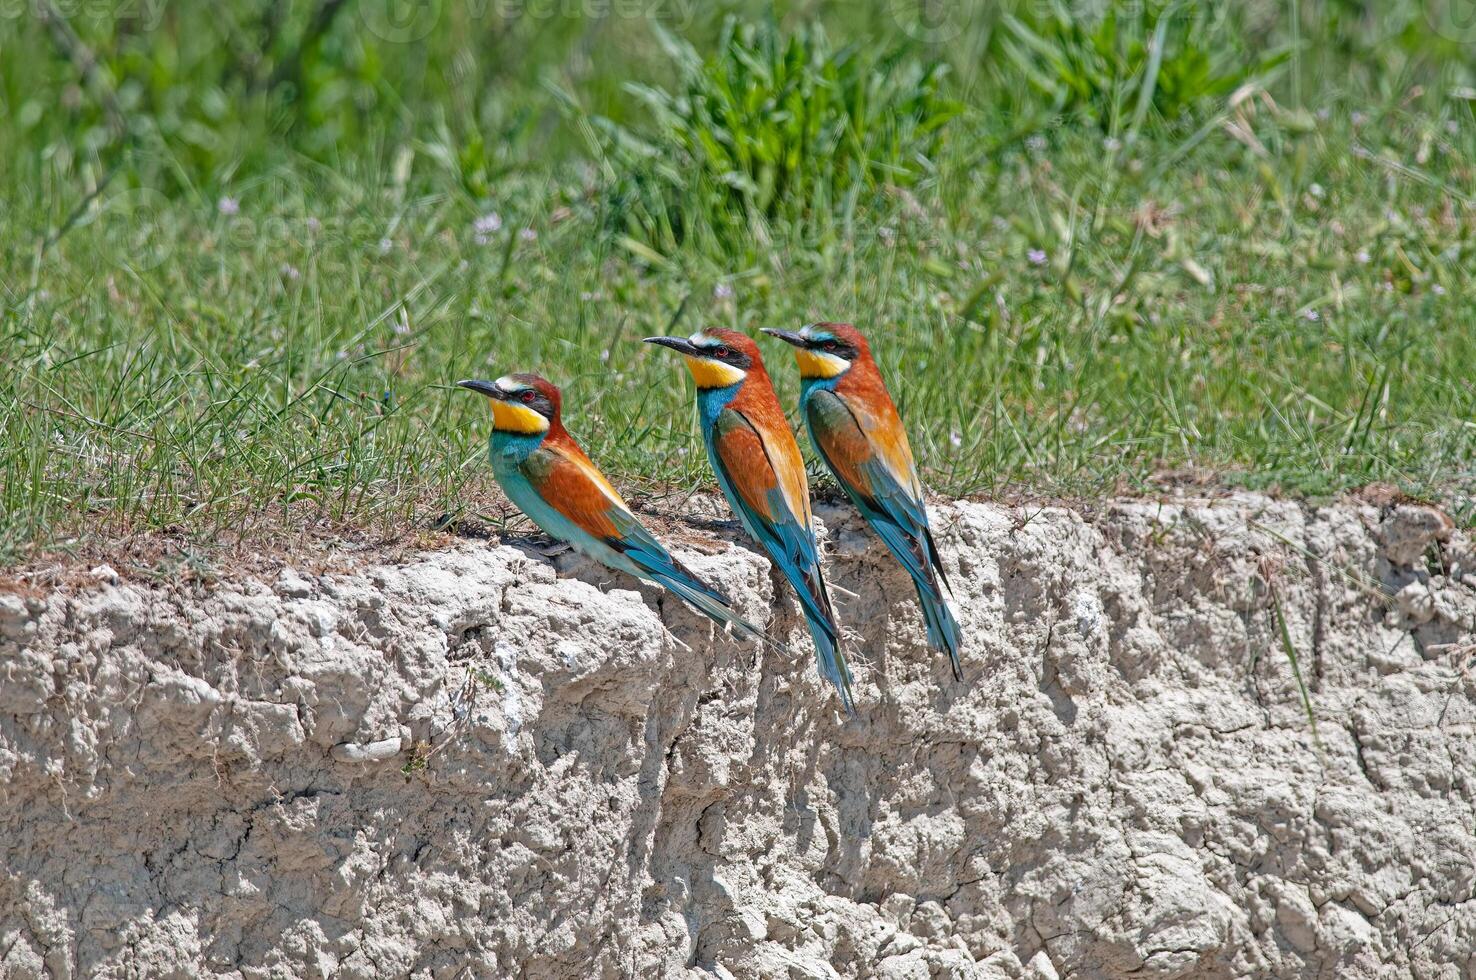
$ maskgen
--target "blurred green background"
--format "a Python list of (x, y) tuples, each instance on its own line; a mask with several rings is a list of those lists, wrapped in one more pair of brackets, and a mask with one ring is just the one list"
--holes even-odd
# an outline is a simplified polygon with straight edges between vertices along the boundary
[[(210, 6), (153, 0), (0, 0), (0, 357), (0, 559), (164, 534), (184, 548), (341, 535), (380, 539), (455, 523), (500, 526), (505, 516), (480, 459), (487, 417), (474, 397), (447, 388), (456, 378), (537, 369), (565, 387), (570, 427), (615, 481), (639, 497), (708, 486), (684, 373), (635, 342), (652, 332), (852, 320), (872, 335), (931, 487), (940, 493), (1083, 497), (1155, 491), (1167, 483), (1246, 486), (1319, 496), (1381, 480), (1446, 505), (1464, 524), (1476, 523), (1476, 348), (1471, 299), (1476, 1), (1265, 3), (701, 3), (672, 0), (363, 0), (234, 0)], [(786, 350), (765, 348), (789, 404), (797, 388)]]

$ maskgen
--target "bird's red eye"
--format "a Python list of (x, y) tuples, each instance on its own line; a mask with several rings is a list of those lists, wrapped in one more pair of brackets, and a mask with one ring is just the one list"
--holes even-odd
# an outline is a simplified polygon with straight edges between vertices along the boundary
[(713, 356), (714, 356), (720, 359), (725, 359), (731, 355), (731, 350), (725, 346), (718, 346), (712, 350)]
[(826, 341), (822, 344), (822, 348), (827, 351), (834, 351), (838, 349), (839, 345), (834, 341)]
[(526, 404), (531, 404), (535, 398), (535, 393), (530, 390), (524, 390), (519, 396), (521, 401)]

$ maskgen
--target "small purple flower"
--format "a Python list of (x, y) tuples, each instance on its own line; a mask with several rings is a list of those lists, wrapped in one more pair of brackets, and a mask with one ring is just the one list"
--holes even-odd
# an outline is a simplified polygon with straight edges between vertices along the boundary
[(734, 298), (735, 292), (731, 284), (724, 282), (719, 282), (714, 287), (713, 292), (714, 298), (723, 301)]
[(950, 442), (954, 449), (962, 448), (963, 442), (961, 433), (957, 429), (950, 431)]
[(306, 221), (306, 226), (309, 232), (315, 234), (321, 231), (322, 227), (321, 221), (316, 217), (309, 216)]
[(387, 255), (392, 249), (394, 243), (390, 238), (386, 237), (380, 239), (378, 243), (378, 251), (380, 255)]
[(1371, 261), (1371, 254), (1365, 249), (1359, 249), (1355, 256), (1355, 261), (1361, 265), (1368, 265)]
[(1045, 264), (1047, 260), (1047, 254), (1043, 249), (1032, 248), (1027, 253), (1027, 258), (1030, 264), (1036, 266), (1041, 266)]
[(479, 246), (488, 244), (492, 236), (502, 228), (503, 223), (500, 215), (495, 212), (487, 212), (476, 219), (473, 224), (474, 240)]
[(489, 212), (475, 219), (473, 226), (474, 231), (483, 234), (490, 234), (499, 231), (502, 227), (502, 220), (499, 214), (495, 212)]
[(281, 272), (284, 277), (289, 280), (296, 280), (300, 278), (300, 272), (297, 267), (289, 263), (284, 263), (281, 267)]
[(1447, 290), (1441, 283), (1434, 283), (1431, 288), (1432, 293), (1437, 296), (1442, 296), (1446, 294)]
[(519, 231), (518, 238), (524, 243), (530, 244), (537, 241), (538, 237), (536, 230), (531, 227), (525, 227)]
[(1308, 308), (1303, 315), (1309, 321), (1316, 322), (1322, 319), (1318, 310)]
[(238, 214), (240, 210), (240, 205), (238, 199), (228, 196), (224, 196), (219, 199), (217, 204), (218, 212), (225, 216), (233, 216)]

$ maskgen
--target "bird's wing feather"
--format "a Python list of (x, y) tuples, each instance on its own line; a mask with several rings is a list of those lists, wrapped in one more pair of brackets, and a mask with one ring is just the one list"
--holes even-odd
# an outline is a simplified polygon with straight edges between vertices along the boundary
[[(806, 401), (807, 417), (818, 452), (912, 576), (926, 579), (931, 549), (923, 544), (930, 539), (926, 510), (909, 450), (903, 459), (895, 447), (906, 449), (905, 433), (898, 437), (891, 427), (879, 424), (875, 416), (834, 392), (822, 390), (813, 392)], [(907, 466), (901, 474), (896, 471), (899, 465)]]
[(741, 411), (727, 407), (716, 418), (712, 433), (713, 463), (720, 482), (739, 512), (744, 524), (780, 565), (782, 572), (805, 587), (798, 590), (804, 603), (829, 624), (833, 620), (830, 602), (820, 573), (818, 551), (809, 518), (808, 495), (801, 458), (796, 476), (793, 463), (782, 450), (767, 443), (754, 423)]
[(898, 487), (920, 506), (923, 500), (923, 492), (905, 429), (889, 396), (884, 389), (876, 390), (869, 389), (855, 394), (844, 392), (836, 394), (853, 417), (880, 464)]
[(900, 420), (884, 390), (856, 393), (822, 390), (812, 391), (805, 400), (806, 417), (817, 450), (850, 495), (869, 524), (914, 581), (931, 645), (947, 652), (956, 679), (962, 677), (959, 653), (961, 638), (958, 625), (937, 585), (948, 586), (945, 571), (929, 526), (922, 490)]
[(721, 488), (747, 530), (756, 539), (794, 589), (800, 601), (814, 643), (819, 672), (835, 686), (847, 711), (855, 713), (850, 674), (839, 644), (839, 633), (820, 563), (811, 523), (808, 490), (802, 459), (781, 410), (752, 399), (747, 407), (723, 407), (704, 429), (710, 456)]
[[(809, 491), (804, 461), (787, 420), (776, 408), (774, 417), (767, 419), (756, 428), (764, 442), (764, 446), (778, 478), (778, 486), (789, 511), (808, 533), (813, 521)], [(771, 438), (766, 432), (765, 425), (781, 427), (778, 436)]]
[(622, 538), (622, 530), (617, 523), (617, 515), (630, 513), (623, 501), (583, 453), (561, 445), (544, 446), (542, 464), (533, 474), (534, 487), (549, 505), (584, 532), (602, 541), (613, 542)]
[[(714, 435), (721, 460), (730, 472), (734, 487), (748, 506), (771, 521), (794, 521), (809, 529), (811, 522), (810, 502), (803, 461), (792, 438), (765, 438), (765, 419), (755, 417), (752, 411), (728, 408), (720, 412), (714, 425)], [(780, 424), (787, 426), (781, 415)]]
[(542, 468), (534, 485), (546, 503), (575, 526), (633, 562), (643, 571), (679, 581), (685, 586), (717, 599), (726, 600), (678, 562), (644, 527), (609, 483), (578, 446), (553, 445), (546, 448), (549, 464)]
[(800, 515), (808, 509), (799, 509), (792, 504), (780, 471), (760, 432), (742, 412), (727, 408), (718, 416), (714, 431), (714, 461), (721, 477), (732, 488), (748, 519), (758, 524), (763, 535), (776, 536), (785, 542), (783, 552), (796, 558), (814, 555), (814, 541), (808, 522), (801, 523)]

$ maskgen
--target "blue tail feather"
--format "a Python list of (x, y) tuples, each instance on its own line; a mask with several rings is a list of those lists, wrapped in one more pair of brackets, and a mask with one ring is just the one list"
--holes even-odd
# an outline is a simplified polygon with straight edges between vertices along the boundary
[(745, 619), (734, 610), (724, 596), (691, 577), (660, 570), (651, 569), (646, 573), (649, 578), (665, 587), (696, 609), (721, 624), (731, 626), (739, 636), (771, 642), (762, 630)]
[(737, 613), (727, 596), (705, 583), (653, 540), (632, 542), (627, 538), (630, 543), (623, 556), (632, 563), (641, 575), (665, 587), (699, 611), (723, 625), (731, 626), (739, 636), (768, 640), (764, 632)]
[[(856, 716), (851, 686), (852, 680), (844, 655), (840, 649), (838, 631), (817, 554), (811, 552), (809, 569), (803, 568), (791, 557), (770, 549), (771, 558), (793, 588), (815, 645), (818, 670), (835, 688), (848, 715)], [(806, 557), (802, 552), (799, 557), (802, 561)], [(755, 534), (761, 542), (765, 539)]]
[(771, 513), (785, 516), (775, 521), (753, 510), (735, 487), (725, 461), (715, 442), (715, 427), (704, 421), (704, 438), (711, 462), (722, 492), (747, 532), (760, 544), (796, 594), (816, 649), (817, 667), (822, 676), (834, 686), (848, 715), (855, 716), (850, 673), (839, 645), (839, 636), (823, 576), (812, 528), (793, 515), (781, 491), (776, 487), (769, 495)]
[(857, 499), (858, 506), (868, 523), (907, 572), (915, 586), (927, 630), (929, 645), (933, 648), (947, 653), (955, 679), (963, 680), (959, 652), (961, 645), (961, 632), (940, 588), (941, 564), (925, 524), (920, 531), (907, 529), (863, 499)]
[(932, 648), (944, 651), (948, 654), (955, 680), (963, 680), (959, 654), (961, 636), (959, 628), (947, 603), (939, 591), (922, 582), (916, 582), (918, 598), (926, 625), (929, 644)]
[[(583, 553), (608, 566), (660, 584), (721, 625), (731, 626), (738, 635), (773, 643), (762, 630), (739, 615), (725, 595), (708, 585), (683, 566), (627, 511), (611, 508), (607, 513), (620, 532), (617, 537), (595, 538), (550, 504), (515, 465), (508, 464), (496, 470), (501, 485), (512, 501), (541, 528), (554, 537), (570, 543)], [(500, 458), (494, 454), (494, 465)]]
[(828, 624), (806, 614), (806, 619), (816, 651), (817, 666), (821, 675), (835, 687), (847, 714), (852, 717), (856, 716), (850, 672), (843, 655), (838, 648), (836, 636)]

